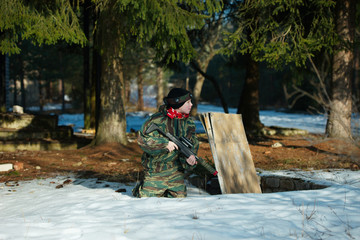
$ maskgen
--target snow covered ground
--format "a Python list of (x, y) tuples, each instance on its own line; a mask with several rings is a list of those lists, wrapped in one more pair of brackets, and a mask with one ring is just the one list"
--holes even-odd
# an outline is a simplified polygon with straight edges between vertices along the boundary
[[(131, 196), (131, 190), (134, 185), (100, 181), (96, 179), (77, 179), (73, 177), (59, 177), (14, 183), (0, 184), (0, 239), (34, 239), (38, 240), (63, 239), (105, 240), (110, 239), (196, 239), (200, 240), (223, 239), (266, 239), (270, 240), (289, 239), (360, 239), (360, 183), (359, 172), (338, 170), (334, 171), (291, 172), (286, 171), (274, 172), (262, 172), (261, 175), (278, 175), (304, 178), (328, 185), (326, 189), (260, 194), (242, 194), (208, 195), (201, 190), (189, 185), (189, 197), (182, 199), (150, 198), (137, 199)], [(71, 184), (62, 184), (68, 179), (72, 180)], [(61, 184), (63, 188), (55, 188)]]
[[(131, 190), (135, 183), (128, 184), (100, 181), (96, 179), (79, 179), (74, 176), (67, 176), (14, 183), (0, 183), (0, 240), (21, 239), (51, 240), (74, 239), (94, 240), (121, 239), (193, 239), (197, 240), (228, 239), (265, 239), (269, 240), (294, 239), (360, 239), (360, 172), (343, 170), (322, 171), (278, 171), (272, 172), (264, 171), (259, 175), (276, 175), (302, 178), (330, 186), (324, 189), (260, 194), (239, 194), (209, 195), (194, 186), (188, 185), (188, 197), (183, 199), (147, 198), (138, 199), (131, 196)], [(260, 111), (260, 119), (267, 126), (276, 126), (300, 128), (316, 133), (324, 133), (326, 117), (319, 115), (291, 114), (273, 111)], [(74, 131), (80, 131), (83, 126), (83, 114), (65, 114), (59, 116), (59, 125), (75, 124)], [(139, 112), (127, 114), (128, 132), (131, 128), (138, 130), (149, 113)], [(210, 105), (202, 104), (198, 107), (200, 112), (221, 112), (222, 108)], [(354, 130), (359, 132), (359, 118), (355, 117)], [(201, 123), (197, 121), (197, 128), (201, 131)], [(71, 184), (63, 183), (70, 178)], [(230, 109), (230, 113), (235, 113), (235, 109)], [(63, 184), (62, 188), (56, 187)]]

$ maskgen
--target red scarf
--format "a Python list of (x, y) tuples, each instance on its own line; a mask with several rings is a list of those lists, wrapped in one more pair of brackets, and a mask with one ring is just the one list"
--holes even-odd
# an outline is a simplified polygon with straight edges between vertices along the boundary
[(171, 108), (167, 109), (167, 116), (171, 118), (172, 119), (176, 118), (181, 119), (190, 117), (189, 116), (189, 114), (185, 114), (177, 112), (175, 109)]

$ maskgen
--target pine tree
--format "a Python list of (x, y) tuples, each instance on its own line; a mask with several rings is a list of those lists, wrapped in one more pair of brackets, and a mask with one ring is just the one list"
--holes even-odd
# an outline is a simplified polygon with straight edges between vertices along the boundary
[[(96, 7), (98, 16), (95, 28), (96, 35), (95, 46), (101, 56), (101, 81), (100, 102), (96, 135), (93, 144), (99, 144), (109, 142), (127, 143), (126, 134), (126, 123), (123, 92), (124, 85), (122, 60), (124, 47), (128, 41), (135, 41), (139, 44), (149, 42), (156, 51), (158, 59), (164, 59), (168, 62), (178, 60), (186, 61), (195, 54), (187, 35), (187, 30), (200, 27), (206, 17), (198, 13), (206, 9), (209, 14), (220, 8), (220, 1), (213, 0), (203, 1), (192, 0), (184, 1), (167, 0), (163, 1), (153, 0), (140, 0), (136, 1), (124, 0), (92, 0)], [(31, 39), (34, 44), (53, 44), (62, 39), (68, 43), (85, 44), (86, 38), (79, 24), (78, 18), (71, 5), (71, 0), (58, 0), (50, 2), (38, 0), (24, 1), (0, 0), (1, 5), (0, 16), (0, 52), (10, 54), (19, 53), (18, 42), (22, 39)]]
[[(330, 51), (335, 42), (336, 36), (332, 14), (332, 10), (335, 5), (335, 1), (311, 0), (285, 1), (284, 0), (260, 1), (244, 0), (246, 1), (235, 1), (234, 6), (238, 8), (237, 14), (233, 19), (235, 30), (229, 34), (227, 47), (224, 49), (224, 53), (230, 55), (235, 53), (239, 53), (250, 56), (249, 64), (256, 64), (260, 62), (266, 62), (268, 66), (277, 69), (281, 69), (290, 64), (297, 66), (304, 66), (308, 58), (312, 57), (322, 49)], [(238, 112), (243, 114), (244, 127), (250, 130), (258, 131), (261, 125), (258, 112), (259, 108), (258, 103), (258, 85), (259, 77), (248, 82), (251, 86), (245, 85), (239, 105)], [(248, 69), (253, 69), (257, 66), (248, 66)], [(244, 106), (252, 102), (252, 106)]]
[(101, 54), (102, 59), (101, 76), (101, 95), (100, 93), (101, 104), (99, 116), (99, 123), (93, 143), (97, 145), (108, 142), (115, 142), (127, 145), (125, 109), (123, 69), (122, 61), (124, 48), (128, 41), (135, 41), (139, 44), (148, 43), (156, 50), (156, 57), (168, 61), (183, 60), (185, 61), (195, 54), (187, 35), (187, 30), (200, 27), (206, 17), (197, 13), (207, 8), (209, 14), (221, 6), (218, 1), (184, 1), (180, 2), (171, 0), (162, 1), (152, 0), (125, 1), (115, 0), (109, 0), (107, 1), (96, 1), (99, 17), (97, 24), (97, 39), (96, 44)]
[(18, 0), (0, 0), (0, 52), (3, 54), (16, 54), (20, 52), (19, 43), (22, 39), (29, 39), (35, 44), (39, 45), (46, 44), (54, 44), (60, 40), (63, 40), (69, 43), (81, 44), (85, 44), (86, 40), (85, 36), (79, 24), (78, 18), (71, 5), (70, 1), (66, 0), (43, 1), (39, 0), (32, 0), (28, 1)]

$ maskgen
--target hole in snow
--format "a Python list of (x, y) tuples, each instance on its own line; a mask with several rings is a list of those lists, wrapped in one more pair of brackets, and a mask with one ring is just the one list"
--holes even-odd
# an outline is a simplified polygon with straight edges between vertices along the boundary
[[(269, 175), (267, 176), (259, 176), (260, 180), (260, 186), (263, 194), (264, 193), (282, 192), (289, 191), (314, 190), (318, 189), (322, 189), (328, 187), (328, 186), (315, 183), (311, 181), (298, 178), (294, 178), (282, 176)], [(204, 184), (204, 179), (198, 179), (189, 177), (189, 180), (192, 184), (207, 191), (211, 195), (221, 194), (220, 184), (217, 177), (211, 179)]]

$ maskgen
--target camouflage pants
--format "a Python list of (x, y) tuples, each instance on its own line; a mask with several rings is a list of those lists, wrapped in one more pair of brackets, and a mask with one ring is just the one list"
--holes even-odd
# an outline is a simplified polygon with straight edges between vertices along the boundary
[(173, 198), (186, 197), (187, 195), (186, 191), (186, 187), (184, 183), (184, 173), (177, 170), (177, 167), (172, 169), (166, 170), (159, 173), (150, 173), (146, 172), (145, 175), (144, 181), (136, 186), (133, 190), (133, 195), (137, 197), (166, 197)]

